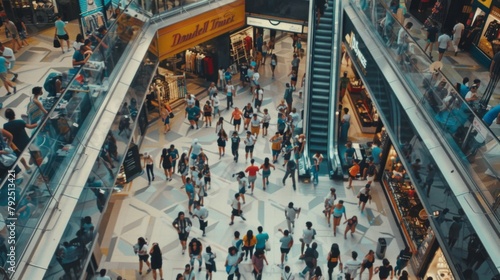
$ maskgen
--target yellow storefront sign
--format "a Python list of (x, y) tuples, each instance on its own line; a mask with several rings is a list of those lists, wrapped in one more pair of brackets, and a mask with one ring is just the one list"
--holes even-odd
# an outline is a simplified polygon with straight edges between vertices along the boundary
[(483, 5), (487, 8), (491, 8), (490, 7), (492, 3), (492, 0), (478, 0), (479, 3)]
[(161, 60), (172, 56), (189, 48), (197, 45), (225, 33), (238, 28), (245, 24), (245, 9), (244, 0), (240, 0), (188, 19), (158, 30), (157, 34), (158, 38), (158, 49)]

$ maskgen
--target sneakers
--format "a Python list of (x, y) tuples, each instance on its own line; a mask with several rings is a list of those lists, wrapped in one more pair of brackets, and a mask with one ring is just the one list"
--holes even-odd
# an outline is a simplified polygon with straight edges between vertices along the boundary
[(283, 269), (284, 265), (283, 267), (283, 264), (278, 264), (277, 266), (281, 269)]
[(240, 216), (242, 220), (246, 221), (246, 218), (242, 215)]
[(150, 267), (147, 271), (147, 273), (150, 273), (152, 270)]
[(232, 222), (228, 225), (232, 226), (234, 223)]
[(186, 254), (185, 253), (185, 249), (182, 250), (182, 255)]
[(15, 73), (11, 79), (12, 82), (16, 81), (16, 80), (18, 76), (17, 72), (16, 75)]
[(285, 254), (285, 261), (288, 261), (288, 254)]

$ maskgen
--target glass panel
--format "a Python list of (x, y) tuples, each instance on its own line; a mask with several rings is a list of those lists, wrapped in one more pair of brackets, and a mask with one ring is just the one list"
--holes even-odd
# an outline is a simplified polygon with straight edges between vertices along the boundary
[[(89, 260), (92, 252), (90, 250), (96, 241), (94, 238), (99, 230), (100, 221), (104, 210), (112, 193), (122, 192), (125, 183), (133, 179), (126, 176), (135, 176), (127, 173), (130, 169), (130, 162), (125, 163), (127, 152), (137, 145), (133, 143), (138, 141), (138, 134), (144, 135), (148, 123), (145, 114), (146, 106), (140, 107), (145, 101), (148, 87), (157, 66), (158, 60), (153, 54), (147, 53), (133, 80), (109, 131), (106, 140), (101, 149), (99, 156), (96, 160), (86, 184), (60, 242), (60, 246), (54, 253), (52, 264), (43, 279), (58, 279), (63, 276), (71, 278), (75, 275), (82, 275), (78, 268), (83, 267)], [(134, 162), (139, 165), (139, 175), (142, 171), (141, 162)], [(75, 260), (79, 265), (74, 265)]]
[[(495, 182), (500, 178), (499, 168), (500, 162), (500, 141), (486, 124), (481, 120), (486, 108), (479, 102), (481, 93), (477, 93), (479, 99), (466, 102), (465, 97), (468, 92), (455, 89), (454, 85), (447, 77), (446, 71), (452, 67), (444, 67), (440, 61), (432, 62), (424, 51), (425, 41), (414, 37), (412, 29), (419, 27), (404, 28), (397, 14), (391, 11), (385, 1), (378, 0), (373, 2), (373, 6), (362, 11), (364, 15), (368, 17), (371, 28), (378, 39), (385, 44), (388, 53), (404, 76), (415, 97), (421, 100), (422, 107), (433, 119), (435, 123), (443, 129), (443, 136), (450, 148), (454, 150), (471, 179), (476, 183), (472, 192), (478, 195), (478, 199), (485, 202), (500, 221), (500, 209), (498, 205), (500, 189)], [(354, 0), (352, 0), (353, 7), (357, 7)]]
[[(425, 54), (421, 40), (416, 40), (409, 28), (403, 28), (395, 9), (391, 11), (387, 3), (380, 0), (372, 1), (372, 6), (361, 10), (355, 0), (351, 0), (352, 6), (368, 18), (365, 25), (386, 48), (388, 54), (403, 75), (415, 98), (420, 101), (421, 107), (443, 131), (441, 135), (446, 140), (446, 144), (456, 153), (462, 165), (467, 171), (463, 176), (469, 176), (475, 183), (472, 192), (479, 195), (478, 199), (487, 203), (499, 218), (498, 200), (499, 189), (496, 185), (500, 151), (499, 141), (479, 116), (483, 111), (482, 105), (471, 99), (468, 103), (464, 98), (466, 94), (455, 89), (447, 77), (441, 62), (432, 62)], [(446, 242), (441, 242), (441, 246), (447, 247), (445, 251), (452, 260), (455, 268), (461, 278), (466, 279), (477, 277), (481, 279), (488, 279), (494, 276), (497, 272), (481, 242), (476, 239), (476, 234), (469, 221), (440, 172), (436, 172), (435, 178), (430, 185), (426, 184), (416, 189), (428, 209), (432, 209), (436, 213), (432, 219), (435, 229)], [(380, 94), (381, 89), (390, 89), (390, 85), (385, 81), (385, 77), (377, 67), (369, 67), (376, 63), (369, 53), (363, 52), (368, 62), (364, 73), (380, 110), (384, 111), (387, 127), (398, 128), (392, 133), (399, 136), (399, 146), (407, 141), (421, 150), (421, 159), (428, 159), (432, 158), (411, 122), (397, 100), (395, 92)], [(411, 166), (412, 158), (400, 157), (409, 175), (413, 180), (418, 178)], [(367, 49), (361, 39), (357, 38), (360, 42), (359, 49)], [(475, 254), (467, 254), (469, 248), (475, 248)], [(422, 166), (432, 164), (423, 162)]]
[[(71, 69), (68, 73), (60, 73), (50, 74), (50, 90), (47, 90), (49, 97), (40, 99), (48, 114), (39, 121), (37, 126), (27, 125), (31, 130), (31, 136), (26, 136), (27, 140), (20, 146), (16, 162), (7, 166), (0, 167), (0, 174), (1, 184), (0, 193), (5, 194), (0, 201), (4, 207), (0, 208), (0, 226), (4, 225), (11, 212), (13, 217), (17, 216), (16, 227), (13, 232), (16, 236), (16, 259), (22, 259), (24, 252), (48, 207), (63, 178), (69, 170), (68, 166), (74, 165), (75, 153), (84, 144), (80, 141), (93, 129), (91, 125), (108, 92), (109, 80), (114, 78), (124, 63), (130, 52), (131, 46), (145, 22), (137, 18), (135, 12), (127, 8), (119, 15), (107, 33), (101, 33), (100, 40), (95, 45), (85, 64), (81, 67)], [(6, 251), (0, 251), (0, 265), (8, 271), (9, 265), (6, 261)], [(0, 234), (0, 246), (7, 244), (3, 230)], [(16, 205), (12, 205), (12, 212), (8, 207), (10, 193)], [(18, 125), (26, 125), (22, 120), (15, 118)], [(114, 182), (106, 182), (106, 184), (112, 186)], [(31, 169), (28, 164), (33, 164)]]

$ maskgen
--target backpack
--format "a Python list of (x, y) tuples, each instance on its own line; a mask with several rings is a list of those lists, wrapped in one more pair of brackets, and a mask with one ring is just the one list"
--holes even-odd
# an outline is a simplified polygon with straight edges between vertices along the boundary
[(61, 73), (57, 72), (53, 72), (49, 74), (44, 83), (43, 87), (49, 94), (49, 96), (53, 96), (56, 95), (56, 81), (59, 79), (63, 80), (62, 79), (62, 77)]

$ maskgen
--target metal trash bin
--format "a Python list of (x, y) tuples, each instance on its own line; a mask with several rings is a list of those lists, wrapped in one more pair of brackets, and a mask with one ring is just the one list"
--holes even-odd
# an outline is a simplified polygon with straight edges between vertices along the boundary
[(378, 241), (376, 250), (376, 254), (377, 258), (382, 259), (386, 256), (385, 255), (387, 247), (387, 242), (385, 238), (379, 238)]

